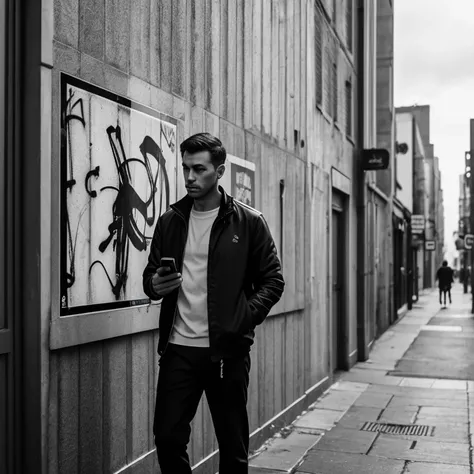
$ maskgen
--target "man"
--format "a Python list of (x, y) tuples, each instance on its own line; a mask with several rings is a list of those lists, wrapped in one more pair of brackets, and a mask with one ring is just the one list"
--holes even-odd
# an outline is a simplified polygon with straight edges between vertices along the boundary
[(444, 295), (444, 304), (446, 307), (446, 292), (449, 296), (449, 303), (452, 304), (451, 293), (451, 286), (454, 281), (453, 276), (453, 271), (448, 265), (446, 260), (442, 262), (442, 266), (437, 270), (436, 279), (438, 280), (439, 290), (439, 300), (442, 305), (442, 295)]
[[(282, 295), (284, 283), (274, 241), (261, 213), (233, 199), (217, 184), (225, 171), (226, 152), (220, 140), (207, 133), (199, 133), (185, 140), (180, 147), (187, 196), (173, 205), (158, 221), (152, 241), (148, 263), (143, 274), (143, 289), (152, 300), (161, 300), (159, 353), (161, 357), (155, 412), (154, 433), (159, 463), (163, 474), (192, 474), (186, 449), (190, 435), (190, 425), (204, 391), (212, 417), (220, 452), (220, 474), (243, 474), (248, 472), (249, 425), (246, 407), (249, 381), (250, 351), (256, 326), (261, 323)], [(160, 259), (175, 258), (177, 272), (169, 273), (170, 268), (161, 266)]]

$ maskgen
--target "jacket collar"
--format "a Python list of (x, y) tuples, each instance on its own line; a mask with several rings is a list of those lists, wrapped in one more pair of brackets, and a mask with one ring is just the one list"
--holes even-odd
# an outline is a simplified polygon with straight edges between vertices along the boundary
[[(193, 206), (194, 200), (188, 194), (185, 197), (170, 206), (174, 211), (181, 215), (188, 221)], [(233, 197), (227, 194), (221, 186), (217, 187), (221, 193), (221, 202), (218, 214), (218, 218), (222, 217), (234, 211), (234, 206)]]

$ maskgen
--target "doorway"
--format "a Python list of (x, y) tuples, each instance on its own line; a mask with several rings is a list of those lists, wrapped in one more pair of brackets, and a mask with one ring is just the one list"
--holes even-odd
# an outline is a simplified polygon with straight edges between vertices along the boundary
[(332, 300), (331, 331), (332, 335), (331, 342), (331, 370), (333, 373), (339, 370), (345, 370), (347, 366), (346, 361), (347, 352), (346, 347), (347, 343), (345, 317), (345, 244), (344, 218), (343, 197), (333, 194), (332, 225)]

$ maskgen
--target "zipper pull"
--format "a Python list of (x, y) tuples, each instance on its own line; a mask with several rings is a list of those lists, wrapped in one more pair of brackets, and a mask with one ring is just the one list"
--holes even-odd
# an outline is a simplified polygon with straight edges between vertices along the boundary
[(220, 362), (220, 378), (223, 379), (224, 375), (224, 359), (221, 359)]

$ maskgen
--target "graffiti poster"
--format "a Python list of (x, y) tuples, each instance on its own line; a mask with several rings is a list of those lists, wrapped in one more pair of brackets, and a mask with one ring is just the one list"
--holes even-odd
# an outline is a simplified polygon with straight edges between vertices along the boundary
[(64, 74), (61, 81), (61, 315), (87, 313), (146, 304), (148, 300), (142, 289), (142, 273), (147, 262), (149, 249), (155, 226), (159, 217), (177, 197), (177, 166), (176, 121), (151, 109)]

